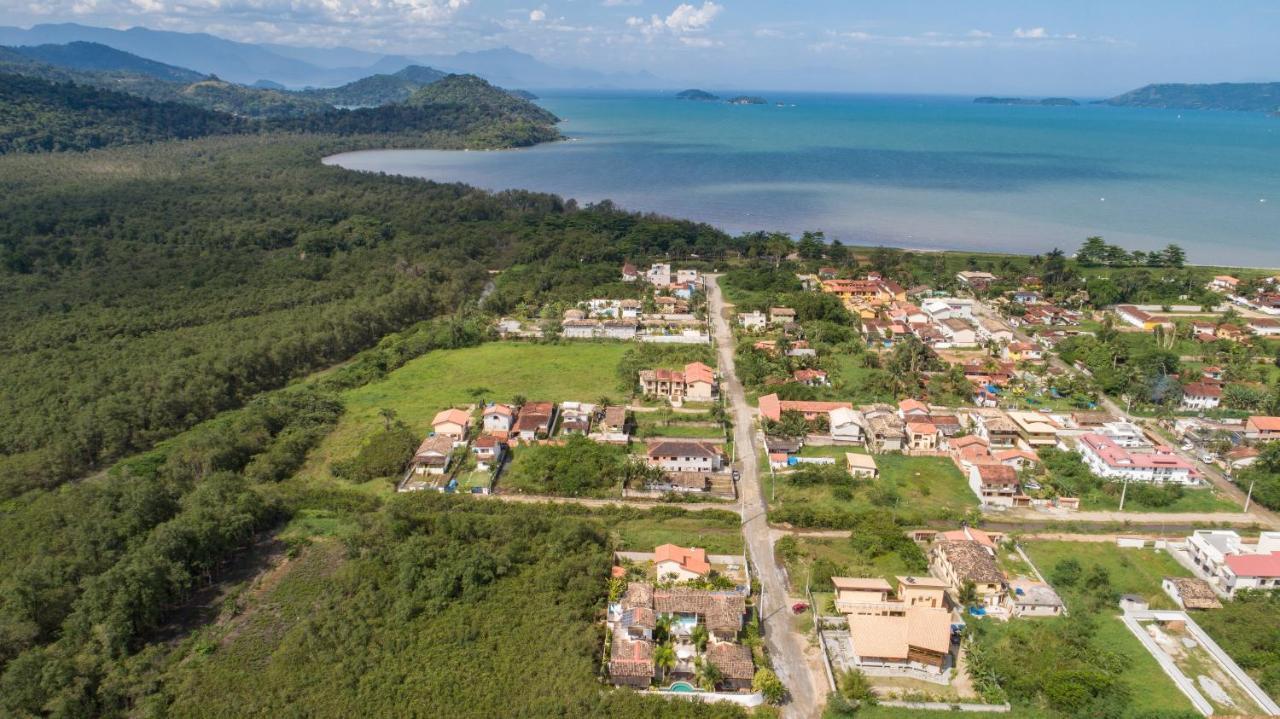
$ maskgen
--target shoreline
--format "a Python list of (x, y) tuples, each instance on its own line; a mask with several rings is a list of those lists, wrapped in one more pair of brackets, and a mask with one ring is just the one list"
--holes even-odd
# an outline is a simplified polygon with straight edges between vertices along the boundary
[[(952, 247), (924, 247), (890, 243), (878, 245), (852, 244), (843, 245), (852, 252), (868, 252), (882, 247), (907, 252), (926, 254), (946, 254), (1003, 257), (1033, 257), (1046, 252), (1022, 252), (1007, 250), (970, 250)], [(388, 174), (442, 184), (462, 184), (492, 194), (503, 191), (485, 188), (464, 181), (432, 179), (411, 174), (380, 170), (350, 168), (337, 163), (333, 160), (344, 155), (402, 149), (407, 148), (389, 148), (369, 147), (361, 149), (343, 151), (321, 157), (320, 163), (329, 167), (336, 167), (346, 171), (379, 174)], [(529, 151), (540, 147), (572, 142), (578, 139), (566, 136), (558, 140), (538, 143), (528, 146), (501, 148), (473, 149), (412, 148), (418, 150), (448, 153), (470, 153), (474, 152), (497, 153)], [(1188, 268), (1238, 270), (1280, 273), (1280, 265), (1235, 265), (1188, 262), (1183, 265)], [(617, 201), (609, 200), (622, 210), (655, 214), (681, 221), (701, 222), (729, 235), (739, 234), (725, 229), (714, 222), (693, 220), (664, 212), (633, 209)], [(556, 192), (522, 188), (527, 191), (552, 195), (564, 200), (576, 199)], [(794, 239), (799, 238), (804, 231), (783, 233)], [(1075, 251), (1068, 248), (1059, 248), (1070, 257), (1074, 257)], [(1117, 267), (1118, 270), (1135, 268)]]

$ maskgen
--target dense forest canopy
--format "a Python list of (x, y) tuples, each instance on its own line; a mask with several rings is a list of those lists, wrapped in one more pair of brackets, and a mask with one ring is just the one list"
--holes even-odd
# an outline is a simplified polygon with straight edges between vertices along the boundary
[(515, 147), (559, 139), (555, 116), (532, 103), (513, 96), (476, 77), (452, 75), (416, 91), (408, 102), (354, 109), (335, 109), (317, 102), (313, 112), (252, 120), (237, 115), (243, 87), (211, 79), (190, 84), (173, 98), (162, 101), (76, 83), (15, 74), (0, 74), (0, 153), (97, 149), (109, 146), (218, 135), (260, 133), (279, 131), (341, 135), (380, 134), (428, 146), (487, 147)]

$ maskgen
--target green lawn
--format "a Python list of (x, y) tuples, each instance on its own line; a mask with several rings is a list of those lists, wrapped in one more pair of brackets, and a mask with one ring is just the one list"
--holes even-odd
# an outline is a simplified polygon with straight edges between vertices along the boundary
[(570, 343), (553, 345), (495, 342), (471, 348), (433, 351), (408, 363), (382, 380), (343, 393), (346, 410), (337, 427), (313, 450), (300, 474), (311, 480), (329, 479), (328, 467), (333, 461), (351, 457), (365, 438), (384, 421), (378, 413), (384, 408), (391, 409), (418, 434), (427, 435), (431, 421), (440, 409), (473, 402), (472, 388), (485, 388), (488, 401), (509, 401), (518, 394), (530, 400), (555, 401), (578, 400), (592, 402), (603, 396), (618, 398), (615, 368), (629, 345), (622, 343)]
[[(938, 457), (911, 457), (893, 454), (874, 455), (881, 476), (874, 480), (849, 481), (853, 491), (848, 499), (837, 498), (836, 493), (842, 490), (827, 486), (796, 487), (788, 483), (784, 474), (779, 476), (763, 475), (764, 490), (772, 508), (794, 503), (829, 505), (853, 512), (879, 508), (905, 518), (911, 523), (921, 523), (930, 519), (959, 518), (967, 511), (978, 506), (978, 501), (968, 486), (967, 481), (951, 461)], [(805, 446), (799, 456), (823, 456), (835, 458), (839, 466), (843, 467), (846, 453), (856, 450), (850, 447), (819, 447)]]
[(709, 554), (724, 554), (741, 555), (744, 551), (743, 538), (738, 518), (734, 516), (722, 518), (702, 513), (691, 513), (681, 517), (664, 517), (646, 516), (641, 518), (623, 520), (611, 523), (610, 528), (616, 539), (618, 549), (629, 551), (651, 551), (654, 547), (667, 543), (704, 548)]
[[(1103, 566), (1109, 573), (1112, 586), (1117, 593), (1133, 593), (1146, 597), (1153, 608), (1173, 608), (1173, 603), (1160, 589), (1163, 576), (1190, 576), (1166, 553), (1152, 549), (1122, 549), (1111, 543), (1030, 541), (1023, 543), (1023, 548), (1040, 570), (1052, 581), (1053, 568), (1061, 560), (1072, 558), (1080, 563), (1086, 575), (1096, 566)], [(1173, 684), (1154, 659), (1118, 618), (1119, 608), (1113, 605), (1094, 612), (1099, 643), (1128, 657), (1122, 677), (1132, 690), (1133, 700), (1131, 711), (1184, 711), (1191, 708), (1189, 701)], [(1073, 614), (1089, 612), (1091, 607), (1083, 598), (1080, 588), (1057, 585), (1056, 588)]]
[[(1172, 609), (1176, 607), (1160, 587), (1164, 576), (1188, 577), (1192, 575), (1166, 553), (1152, 549), (1123, 549), (1110, 542), (1081, 542), (1029, 541), (1023, 543), (1023, 549), (1046, 577), (1051, 577), (1053, 568), (1061, 559), (1074, 558), (1088, 571), (1092, 565), (1101, 565), (1109, 571), (1112, 584), (1118, 592), (1139, 594), (1147, 598), (1153, 608)], [(1063, 587), (1060, 592), (1071, 607), (1070, 591)]]
[[(1173, 503), (1162, 506), (1147, 506), (1136, 500), (1131, 496), (1126, 500), (1125, 511), (1132, 512), (1181, 513), (1208, 513), (1239, 512), (1242, 508), (1240, 504), (1225, 497), (1214, 487), (1184, 489), (1184, 495)], [(1081, 498), (1081, 511), (1116, 511), (1119, 506), (1119, 497), (1102, 492), (1090, 492)]]

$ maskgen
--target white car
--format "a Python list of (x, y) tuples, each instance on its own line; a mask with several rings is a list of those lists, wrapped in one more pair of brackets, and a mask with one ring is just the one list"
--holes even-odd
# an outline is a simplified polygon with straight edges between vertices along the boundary
[(1209, 453), (1204, 453), (1200, 455), (1200, 460), (1205, 463), (1212, 463), (1215, 458), (1213, 454)]

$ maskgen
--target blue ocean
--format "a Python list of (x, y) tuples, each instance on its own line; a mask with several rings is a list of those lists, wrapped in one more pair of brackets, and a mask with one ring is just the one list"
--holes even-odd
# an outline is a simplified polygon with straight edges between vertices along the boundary
[(672, 94), (579, 91), (543, 94), (538, 102), (561, 117), (568, 141), (515, 151), (467, 152), (390, 150), (348, 153), (325, 160), (345, 167), (462, 182), (489, 189), (516, 188), (552, 192), (587, 203), (609, 198), (622, 207), (709, 222), (729, 232), (819, 230), (847, 244), (1036, 253), (1059, 247), (1072, 252), (1091, 234), (1135, 250), (1180, 244), (1194, 263), (1280, 267), (1280, 119), (1250, 113), (1116, 108), (1089, 104), (1073, 107), (981, 105), (970, 98), (763, 93), (767, 106), (676, 100)]

